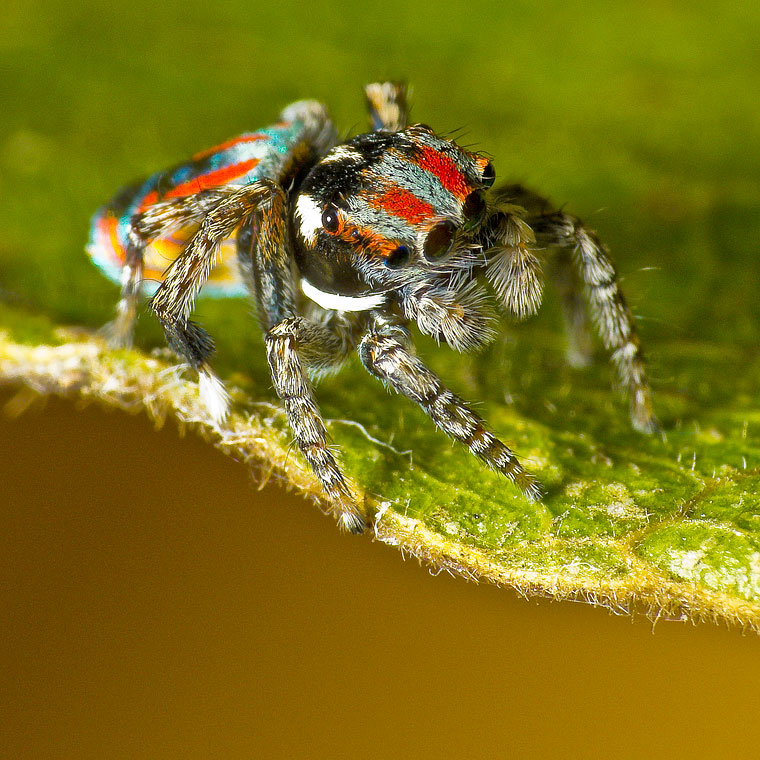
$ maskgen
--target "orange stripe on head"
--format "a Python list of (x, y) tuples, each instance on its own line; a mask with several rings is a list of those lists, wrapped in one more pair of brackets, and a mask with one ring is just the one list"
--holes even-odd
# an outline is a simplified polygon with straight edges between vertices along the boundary
[(386, 260), (399, 246), (397, 241), (387, 238), (370, 227), (355, 224), (346, 218), (345, 213), (341, 211), (338, 215), (338, 228), (333, 232), (327, 232), (332, 236), (337, 238), (347, 243), (357, 252), (371, 258), (380, 257)]
[(196, 161), (201, 160), (215, 154), (220, 153), (239, 144), (243, 144), (257, 141), (267, 139), (267, 136), (262, 134), (254, 134), (252, 135), (245, 135), (236, 137), (210, 148), (197, 153), (193, 155), (192, 160)]
[(473, 188), (456, 164), (449, 156), (431, 147), (424, 145), (420, 147), (416, 163), (424, 169), (437, 177), (444, 188), (453, 194), (461, 201), (470, 193)]
[(376, 255), (387, 256), (391, 251), (397, 247), (397, 243), (389, 240), (376, 232), (370, 228), (345, 222), (335, 234), (335, 236), (350, 244), (356, 250), (372, 256)]
[(175, 187), (164, 196), (165, 199), (187, 196), (208, 189), (220, 186), (245, 175), (259, 163), (259, 159), (252, 159), (200, 175)]
[(367, 199), (370, 205), (402, 218), (412, 224), (417, 224), (435, 215), (434, 209), (432, 205), (420, 199), (410, 191), (397, 186), (392, 186), (379, 195), (371, 196)]

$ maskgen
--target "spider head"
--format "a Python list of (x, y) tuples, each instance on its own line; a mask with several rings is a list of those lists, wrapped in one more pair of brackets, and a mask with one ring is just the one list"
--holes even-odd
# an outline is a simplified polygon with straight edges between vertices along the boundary
[(296, 259), (306, 291), (341, 297), (341, 303), (371, 304), (374, 298), (407, 285), (472, 267), (473, 244), (486, 213), (484, 190), (493, 184), (494, 172), (489, 160), (436, 135), (425, 125), (416, 125), (399, 132), (362, 134), (332, 149), (306, 176), (293, 203), (291, 219)]

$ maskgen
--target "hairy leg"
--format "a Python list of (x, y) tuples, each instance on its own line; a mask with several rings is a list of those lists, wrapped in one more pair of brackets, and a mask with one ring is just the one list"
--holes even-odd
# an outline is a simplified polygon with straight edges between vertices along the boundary
[(131, 245), (127, 248), (124, 266), (121, 273), (121, 289), (120, 298), (117, 304), (115, 319), (104, 326), (103, 333), (110, 347), (115, 348), (131, 347), (139, 305), (143, 273), (143, 249)]
[[(539, 245), (572, 251), (576, 274), (584, 286), (592, 319), (605, 347), (612, 352), (611, 359), (617, 369), (620, 380), (630, 397), (632, 423), (637, 430), (648, 433), (657, 430), (657, 421), (652, 409), (651, 392), (647, 379), (643, 356), (633, 317), (620, 288), (617, 273), (607, 250), (594, 231), (586, 228), (578, 218), (552, 209), (546, 200), (518, 185), (499, 189), (498, 196), (511, 198), (528, 210), (527, 220), (534, 231)], [(571, 324), (578, 321), (576, 301), (572, 298), (566, 308), (566, 314)]]
[(489, 466), (499, 471), (521, 488), (530, 501), (541, 498), (541, 489), (533, 477), (527, 473), (511, 450), (488, 430), (482, 418), (472, 411), (465, 402), (444, 386), (436, 375), (430, 370), (412, 353), (409, 332), (405, 327), (377, 319), (362, 339), (359, 346), (359, 356), (367, 370), (401, 394), (418, 403), (438, 427), (452, 438), (466, 445), (473, 454)]
[(105, 327), (105, 334), (110, 345), (114, 347), (122, 347), (131, 345), (133, 332), (138, 310), (142, 283), (144, 251), (147, 246), (155, 240), (165, 236), (177, 229), (193, 223), (200, 223), (204, 215), (225, 196), (218, 191), (208, 191), (196, 195), (155, 204), (131, 219), (129, 227), (129, 242), (127, 247), (121, 283), (121, 295), (117, 307), (117, 317)]
[(353, 323), (334, 312), (323, 324), (297, 315), (294, 278), (288, 253), (285, 247), (286, 199), (284, 192), (278, 187), (253, 215), (253, 233), (238, 242), (248, 249), (238, 251), (249, 272), (248, 283), (264, 329), (267, 356), (274, 388), (283, 403), (296, 444), (322, 485), (333, 506), (333, 512), (342, 528), (352, 532), (361, 532), (366, 525), (366, 519), (328, 444), (327, 431), (315, 399), (309, 375), (327, 372), (343, 361), (355, 344)]
[(333, 329), (309, 321), (302, 317), (294, 316), (278, 322), (266, 333), (266, 349), (275, 390), (282, 401), (297, 445), (322, 485), (333, 506), (333, 512), (342, 528), (357, 534), (366, 527), (367, 519), (328, 445), (326, 428), (316, 403), (307, 374), (308, 369), (322, 370), (345, 357), (347, 340)]
[(208, 360), (214, 349), (213, 340), (205, 331), (189, 319), (195, 297), (207, 278), (214, 263), (219, 244), (232, 235), (235, 229), (273, 192), (274, 182), (260, 181), (241, 188), (229, 188), (219, 193), (216, 204), (208, 210), (198, 230), (182, 253), (167, 270), (166, 277), (151, 301), (151, 307), (161, 322), (169, 345), (180, 356), (199, 372), (199, 383), (202, 396), (210, 413), (216, 422), (221, 422), (227, 414), (228, 398), (221, 382), (210, 367)]

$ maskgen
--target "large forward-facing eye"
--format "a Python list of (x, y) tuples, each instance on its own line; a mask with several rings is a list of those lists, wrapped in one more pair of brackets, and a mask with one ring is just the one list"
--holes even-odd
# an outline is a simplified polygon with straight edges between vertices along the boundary
[(454, 224), (449, 221), (443, 221), (436, 224), (428, 233), (423, 248), (423, 254), (428, 261), (435, 261), (440, 259), (447, 255), (451, 249), (453, 242), (456, 229)]
[(331, 204), (326, 207), (323, 212), (321, 218), (322, 225), (326, 231), (333, 233), (337, 231), (339, 226), (340, 220), (339, 211), (336, 206)]

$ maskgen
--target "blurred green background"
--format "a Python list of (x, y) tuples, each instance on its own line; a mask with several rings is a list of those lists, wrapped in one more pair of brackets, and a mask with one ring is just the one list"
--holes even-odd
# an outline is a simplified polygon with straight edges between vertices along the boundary
[(421, 4), (392, 0), (382, 3), (186, 3), (23, 2), (5, 3), (0, 44), (2, 114), (0, 118), (0, 281), (4, 288), (68, 321), (98, 325), (111, 315), (115, 294), (82, 254), (90, 213), (126, 182), (164, 167), (226, 137), (270, 123), (285, 104), (305, 96), (327, 102), (339, 126), (346, 131), (366, 128), (361, 91), (363, 83), (385, 78), (406, 78), (413, 87), (413, 117), (442, 131), (463, 128), (462, 140), (492, 153), (500, 179), (527, 182), (586, 219), (610, 245), (623, 275), (627, 293), (653, 335), (718, 338), (751, 347), (758, 339), (757, 259), (760, 150), (760, 52), (757, 11), (749, 4), (702, 2), (486, 2)]
[[(760, 218), (760, 11), (746, 2), (571, 2), (364, 3), (46, 2), (5, 2), (0, 27), (0, 300), (68, 322), (98, 327), (112, 315), (117, 289), (101, 277), (84, 254), (90, 214), (122, 185), (239, 132), (266, 125), (287, 102), (306, 97), (324, 100), (345, 132), (365, 129), (361, 87), (366, 81), (404, 77), (413, 87), (413, 117), (442, 131), (463, 128), (462, 141), (492, 153), (499, 179), (526, 182), (586, 219), (611, 247), (655, 367), (655, 386), (668, 388), (674, 378), (657, 374), (658, 345), (699, 340), (712, 366), (699, 402), (709, 397), (729, 353), (733, 382), (757, 355)], [(100, 545), (97, 532), (82, 544), (71, 538), (103, 518), (96, 503), (43, 552), (37, 530), (51, 516), (44, 510), (23, 531), (18, 555), (84, 554), (78, 571), (52, 564), (48, 576), (10, 573), (6, 587), (21, 594), (11, 606), (7, 704), (14, 705), (14, 755), (55, 756), (56, 737), (70, 731), (63, 756), (249, 756), (262, 746), (274, 757), (278, 735), (293, 752), (333, 757), (383, 744), (414, 747), (417, 757), (509, 753), (511, 736), (519, 742), (519, 756), (609, 756), (596, 734), (619, 756), (669, 756), (680, 746), (753, 758), (758, 742), (757, 643), (714, 629), (632, 627), (593, 611), (512, 603), (511, 594), (436, 581), (426, 602), (416, 594), (421, 572), (405, 587), (381, 560), (370, 566), (377, 547), (313, 539), (333, 526), (282, 499), (249, 544), (281, 547), (261, 564), (275, 569), (257, 586), (260, 570), (253, 568), (219, 605), (193, 601), (193, 588), (138, 577), (134, 617), (108, 605), (108, 586), (93, 585), (86, 558)], [(199, 310), (220, 345), (220, 361), (237, 368), (261, 367), (260, 338), (242, 303), (203, 303)], [(71, 488), (97, 480), (98, 467), (68, 480), (44, 458), (48, 447), (58, 461), (79, 448), (91, 459), (102, 452), (64, 434), (81, 419), (63, 412), (33, 440), (12, 505), (24, 509), (23, 483), (49, 468)], [(179, 449), (160, 466), (168, 482), (203, 464)], [(272, 614), (267, 636), (241, 622), (229, 651), (222, 643), (238, 612), (244, 621)], [(143, 544), (159, 563), (163, 526), (134, 540), (136, 573)], [(335, 587), (365, 573), (370, 582), (349, 587), (364, 603), (339, 605)], [(116, 419), (82, 424), (86, 440), (105, 440)], [(202, 548), (208, 527), (202, 520), (195, 538), (171, 537), (169, 546)], [(148, 627), (158, 597), (172, 611), (164, 627)], [(274, 531), (279, 509), (299, 510), (291, 531)], [(549, 300), (533, 331), (556, 327), (556, 308)], [(115, 575), (120, 589), (130, 586), (129, 547)], [(161, 343), (154, 321), (142, 319), (140, 341)], [(340, 573), (323, 574), (338, 550), (352, 554)], [(245, 487), (224, 497), (258, 514)], [(149, 444), (125, 427), (120, 434), (140, 451)], [(172, 556), (167, 567), (186, 574), (195, 564)], [(37, 722), (49, 728), (37, 743), (23, 733)], [(26, 435), (19, 423), (3, 433), (9, 443)], [(122, 527), (106, 527), (105, 557)], [(300, 629), (319, 639), (312, 660)], [(233, 664), (246, 644), (261, 657)], [(439, 707), (415, 723), (415, 704)], [(12, 443), (6, 449), (4, 481), (15, 462)], [(380, 616), (365, 599), (375, 594), (385, 600)], [(310, 745), (316, 725), (333, 735)], [(232, 720), (238, 693), (248, 706)], [(198, 661), (206, 662), (200, 682), (193, 675)], [(180, 713), (198, 715), (198, 723), (180, 721)], [(321, 693), (332, 705), (303, 699)], [(186, 614), (194, 637), (184, 642)], [(262, 695), (263, 708), (253, 708), (253, 693)], [(154, 698), (166, 708), (156, 721)], [(71, 609), (56, 600), (75, 595)], [(211, 469), (208, 479), (231, 477)]]

